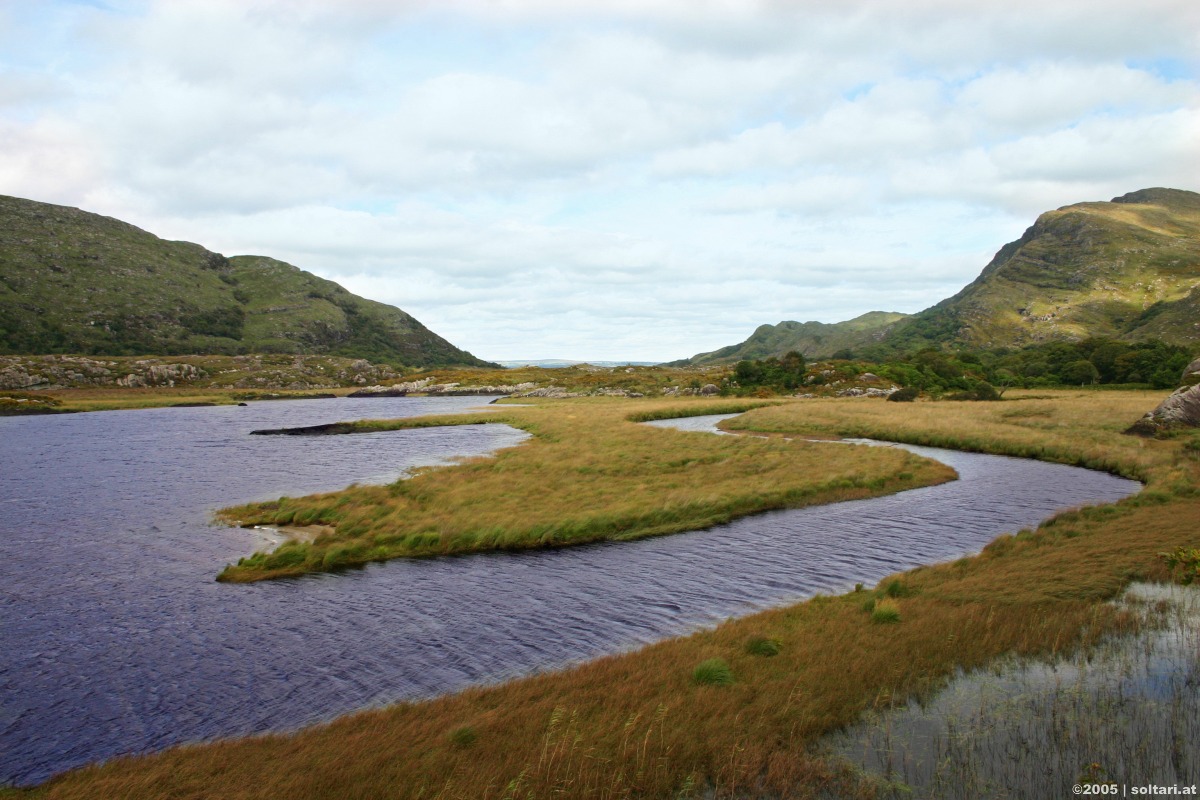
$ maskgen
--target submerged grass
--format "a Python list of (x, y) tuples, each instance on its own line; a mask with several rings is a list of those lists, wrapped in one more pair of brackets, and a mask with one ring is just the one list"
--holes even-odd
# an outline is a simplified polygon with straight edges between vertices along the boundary
[[(1070, 652), (1134, 625), (1131, 615), (1106, 603), (1134, 579), (1166, 580), (1171, 572), (1159, 554), (1200, 546), (1200, 497), (1178, 483), (1196, 479), (1195, 460), (1182, 453), (1180, 441), (1145, 441), (1133, 448), (1115, 437), (1122, 413), (1145, 411), (1148, 398), (1096, 393), (1061, 396), (1051, 404), (1064, 429), (1053, 445), (1055, 457), (1089, 459), (1108, 446), (1107, 460), (1120, 472), (1144, 474), (1150, 483), (1142, 496), (1111, 506), (1060, 515), (1052, 525), (1002, 538), (975, 557), (913, 570), (881, 583), (870, 599), (903, 603), (901, 624), (872, 625), (861, 590), (736, 619), (706, 631), (564, 670), (430, 700), (351, 715), (298, 733), (195, 745), (72, 771), (38, 788), (38, 797), (422, 798), (497, 800), (504, 798), (869, 797), (875, 790), (815, 753), (813, 744), (868, 712), (931, 696), (957, 671), (979, 668), (1006, 654), (1029, 656)], [(977, 443), (999, 450), (1028, 446), (1018, 427), (1009, 435), (985, 417), (977, 428), (978, 404), (961, 413), (942, 402), (947, 417), (880, 417), (862, 400), (821, 404), (806, 403), (756, 411), (777, 428), (801, 429), (817, 419), (826, 431), (869, 428), (876, 437), (936, 437), (946, 445)], [(708, 659), (724, 660), (737, 682), (719, 688), (694, 682), (691, 670)], [(780, 642), (779, 653), (767, 659), (746, 651), (754, 636)], [(467, 747), (450, 733), (464, 726), (476, 734)]]
[(504, 422), (534, 434), (531, 440), (490, 457), (473, 459), (447, 467), (426, 470), (386, 486), (359, 486), (327, 494), (250, 504), (222, 510), (221, 519), (243, 525), (328, 526), (333, 529), (310, 542), (291, 542), (270, 553), (257, 553), (224, 570), (221, 580), (242, 581), (289, 576), (395, 558), (553, 547), (608, 540), (627, 540), (707, 527), (755, 512), (866, 497), (954, 479), (952, 469), (906, 452), (873, 448), (832, 448), (826, 445), (747, 437), (722, 437), (642, 426), (639, 420), (743, 411), (762, 404), (708, 400), (640, 402), (632, 420), (629, 402), (596, 397), (507, 409), (481, 414), (353, 423), (346, 431), (372, 432), (429, 426)]

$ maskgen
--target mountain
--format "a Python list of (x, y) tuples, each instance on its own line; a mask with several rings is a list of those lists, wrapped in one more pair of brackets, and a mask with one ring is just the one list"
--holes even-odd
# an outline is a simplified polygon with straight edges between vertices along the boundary
[(694, 366), (730, 363), (745, 359), (761, 359), (771, 356), (780, 356), (789, 351), (796, 350), (810, 358), (828, 357), (841, 350), (853, 349), (879, 341), (894, 325), (906, 319), (908, 315), (892, 312), (872, 311), (850, 320), (837, 323), (783, 321), (776, 325), (762, 325), (744, 342), (675, 362), (671, 366)]
[(1004, 246), (973, 282), (951, 297), (894, 327), (885, 342), (901, 349), (941, 343), (978, 347), (1017, 347), (1047, 341), (1106, 337), (1128, 341), (1154, 338), (1185, 346), (1200, 343), (1200, 193), (1153, 187), (1127, 194), (1109, 201), (1079, 203), (1042, 214), (1021, 238)]
[(495, 362), (502, 367), (508, 369), (513, 369), (525, 367), (554, 368), (565, 368), (577, 366), (587, 366), (608, 368), (642, 366), (655, 366), (660, 362), (636, 361), (580, 361), (561, 359), (542, 359), (538, 360), (503, 360)]
[(76, 209), (0, 195), (0, 354), (70, 353), (95, 355), (283, 353), (336, 355), (411, 366), (494, 366), (458, 349), (398, 308), (356, 296), (339, 285), (275, 259), (259, 256), (226, 257), (189, 242), (165, 241), (128, 223)]
[(1155, 339), (1187, 347), (1200, 343), (1200, 193), (1174, 189), (1152, 188), (1128, 193), (1109, 202), (1085, 202), (1043, 213), (1021, 238), (1002, 247), (978, 278), (953, 296), (911, 317), (874, 311), (852, 320), (835, 324), (787, 322), (759, 327), (747, 341), (672, 363), (677, 366), (723, 363), (777, 356), (793, 348), (810, 357), (827, 357), (840, 350), (911, 351), (925, 346), (950, 345), (975, 348), (1018, 347), (1054, 340), (1076, 341), (1092, 337), (1106, 337), (1130, 342)]

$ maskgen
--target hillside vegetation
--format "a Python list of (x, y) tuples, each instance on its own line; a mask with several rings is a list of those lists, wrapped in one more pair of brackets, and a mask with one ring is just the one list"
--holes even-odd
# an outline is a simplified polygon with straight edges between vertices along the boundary
[(0, 354), (148, 355), (277, 353), (322, 354), (364, 359), (400, 366), (487, 365), (482, 361), (450, 344), (400, 309), (353, 295), (337, 284), (280, 261), (260, 256), (225, 257), (193, 243), (166, 241), (124, 222), (71, 208), (0, 195)]

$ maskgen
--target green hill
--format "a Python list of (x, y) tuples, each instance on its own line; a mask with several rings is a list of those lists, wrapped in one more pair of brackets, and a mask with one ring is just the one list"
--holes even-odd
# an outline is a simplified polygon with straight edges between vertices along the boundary
[(96, 355), (286, 353), (336, 355), (411, 366), (489, 365), (447, 342), (400, 309), (356, 296), (334, 283), (277, 260), (259, 256), (226, 257), (193, 243), (166, 241), (122, 221), (70, 208), (0, 195), (0, 354), (70, 353)]
[(1184, 346), (1200, 343), (1200, 194), (1180, 190), (1153, 188), (1130, 193), (1108, 202), (1079, 203), (1042, 214), (1020, 239), (1003, 246), (976, 280), (951, 297), (895, 326), (885, 341), (900, 349), (944, 343), (976, 347), (1018, 347), (1055, 340), (1074, 341), (1096, 336), (1138, 342), (1153, 338)]
[(745, 359), (762, 359), (772, 356), (778, 357), (794, 349), (809, 358), (828, 357), (841, 350), (852, 350), (878, 341), (899, 321), (906, 319), (907, 315), (893, 312), (872, 311), (851, 320), (837, 323), (783, 321), (776, 325), (762, 325), (744, 342), (697, 355), (671, 364), (675, 366), (733, 363)]
[(787, 322), (759, 327), (747, 341), (672, 363), (676, 365), (729, 363), (744, 359), (761, 359), (795, 349), (810, 357), (828, 357), (841, 350), (881, 353), (911, 351), (934, 344), (976, 348), (1021, 347), (1039, 343), (1104, 338), (1132, 342), (1158, 340), (1190, 348), (1200, 342), (1200, 193), (1153, 187), (1107, 201), (1079, 203), (1042, 214), (1020, 239), (1004, 246), (976, 279), (952, 297), (913, 316), (874, 312), (837, 324)]

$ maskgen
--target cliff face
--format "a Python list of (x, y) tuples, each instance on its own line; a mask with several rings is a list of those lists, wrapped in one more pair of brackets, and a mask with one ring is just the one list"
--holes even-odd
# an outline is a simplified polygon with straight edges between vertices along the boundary
[(225, 257), (192, 243), (166, 241), (124, 222), (71, 208), (0, 196), (0, 353), (19, 354), (73, 353), (96, 355), (282, 353), (334, 355), (415, 366), (486, 365), (482, 361), (450, 344), (400, 309), (355, 296), (337, 284), (280, 261), (256, 256)]

